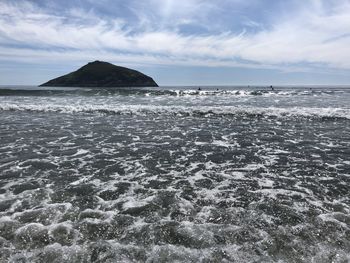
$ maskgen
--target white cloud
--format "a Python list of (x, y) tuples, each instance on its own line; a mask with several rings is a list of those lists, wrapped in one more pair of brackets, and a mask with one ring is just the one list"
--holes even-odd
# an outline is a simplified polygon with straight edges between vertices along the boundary
[(94, 59), (119, 60), (126, 63), (139, 63), (216, 66), (218, 65), (235, 66), (283, 68), (293, 68), (299, 64), (313, 64), (331, 68), (350, 69), (350, 2), (345, 0), (327, 2), (327, 9), (324, 2), (320, 0), (312, 0), (297, 12), (288, 16), (276, 16), (274, 24), (255, 33), (245, 33), (221, 32), (211, 35), (183, 35), (173, 26), (168, 24), (185, 23), (191, 23), (202, 19), (198, 13), (210, 12), (213, 7), (209, 1), (191, 0), (186, 1), (182, 0), (148, 0), (148, 7), (155, 10), (157, 17), (163, 25), (159, 27), (151, 26), (150, 18), (146, 11), (139, 15), (143, 31), (133, 31), (129, 22), (120, 18), (113, 19), (101, 18), (92, 11), (87, 12), (81, 9), (72, 9), (65, 14), (58, 16), (27, 2), (16, 4), (5, 2), (0, 2), (0, 59), (41, 61), (50, 59), (57, 60), (79, 60)]
[(136, 16), (141, 20), (143, 24), (148, 26), (148, 28), (157, 29), (174, 29), (178, 26), (183, 24), (200, 23), (207, 27), (206, 19), (209, 13), (211, 13), (217, 9), (217, 5), (211, 1), (203, 0), (148, 0), (146, 1), (130, 1), (130, 7)]

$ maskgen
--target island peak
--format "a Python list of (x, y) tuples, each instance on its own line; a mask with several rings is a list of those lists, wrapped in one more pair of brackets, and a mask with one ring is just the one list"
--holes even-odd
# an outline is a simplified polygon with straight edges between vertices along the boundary
[(60, 77), (51, 80), (39, 86), (62, 87), (158, 87), (157, 83), (150, 77), (138, 71), (124, 67), (114, 65), (108, 62), (96, 60), (87, 64), (75, 71)]

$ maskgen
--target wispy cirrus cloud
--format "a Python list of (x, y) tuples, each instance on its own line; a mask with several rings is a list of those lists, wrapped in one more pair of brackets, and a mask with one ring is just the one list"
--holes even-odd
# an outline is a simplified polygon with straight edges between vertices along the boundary
[[(25, 59), (38, 62), (49, 59), (84, 60), (107, 58), (111, 61), (135, 62), (165, 65), (183, 65), (259, 67), (291, 69), (295, 68), (304, 69), (316, 67), (323, 68), (350, 69), (350, 1), (344, 0), (332, 1), (312, 0), (303, 2), (289, 1), (294, 10), (282, 10), (276, 16), (267, 20), (255, 21), (253, 14), (243, 12), (247, 7), (247, 1), (231, 0), (224, 0), (221, 6), (210, 1), (196, 0), (150, 0), (142, 1), (112, 1), (117, 9), (122, 2), (126, 15), (105, 15), (94, 5), (73, 6), (57, 11), (57, 4), (52, 8), (27, 1), (4, 1), (0, 3), (0, 59), (20, 61)], [(221, 24), (225, 24), (219, 31), (213, 22), (217, 20)], [(242, 15), (230, 18), (228, 14), (237, 14), (242, 11)], [(192, 30), (184, 31), (184, 26), (191, 26)], [(223, 19), (212, 17), (222, 13)], [(202, 32), (197, 28), (206, 28)]]

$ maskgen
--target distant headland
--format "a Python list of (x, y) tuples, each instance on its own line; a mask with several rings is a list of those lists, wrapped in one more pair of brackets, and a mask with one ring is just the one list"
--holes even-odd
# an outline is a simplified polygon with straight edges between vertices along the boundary
[(138, 71), (123, 67), (117, 66), (107, 62), (99, 61), (95, 61), (87, 64), (76, 71), (72, 72), (68, 74), (51, 80), (46, 83), (39, 85), (45, 87), (158, 87), (157, 83), (150, 77)]

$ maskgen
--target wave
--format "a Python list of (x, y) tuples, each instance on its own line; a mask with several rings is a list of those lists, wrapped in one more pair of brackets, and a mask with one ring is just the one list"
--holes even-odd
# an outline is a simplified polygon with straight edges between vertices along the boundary
[(172, 90), (172, 95), (181, 96), (222, 96), (220, 95), (227, 96), (311, 96), (328, 95), (332, 95), (345, 92), (343, 91), (328, 91), (322, 90), (324, 91), (302, 90)]
[(146, 96), (153, 95), (157, 96), (162, 95), (177, 95), (173, 92), (168, 90), (158, 90), (136, 89), (128, 89), (124, 88), (112, 89), (104, 89), (82, 88), (65, 88), (60, 89), (49, 89), (51, 90), (45, 89), (0, 89), (0, 96), (70, 96), (74, 95), (79, 96), (102, 96), (125, 95), (142, 95)]
[(277, 117), (281, 118), (286, 117), (294, 117), (330, 119), (350, 119), (350, 109), (344, 108), (315, 108), (301, 107), (285, 108), (269, 107), (265, 108), (261, 107), (256, 107), (220, 106), (160, 106), (138, 105), (114, 105), (110, 106), (96, 105), (63, 105), (53, 104), (39, 105), (29, 104), (21, 105), (13, 103), (0, 104), (0, 111), (13, 111), (65, 113), (69, 114), (80, 113), (116, 115), (162, 115), (185, 116), (210, 117), (210, 116), (223, 117), (237, 116), (268, 117)]
[(85, 88), (65, 88), (60, 89), (0, 89), (0, 96), (69, 96), (73, 95), (86, 96), (111, 96), (116, 95), (135, 96), (160, 96), (164, 95), (171, 96), (245, 96), (316, 96), (333, 95), (345, 93), (350, 93), (350, 90), (345, 89), (329, 90), (318, 90), (296, 89), (283, 89), (277, 90), (255, 89), (246, 90), (240, 89), (216, 89), (218, 90), (210, 89), (206, 90), (188, 89), (185, 90), (181, 89), (165, 89), (127, 88), (109, 89), (105, 88), (101, 89)]

